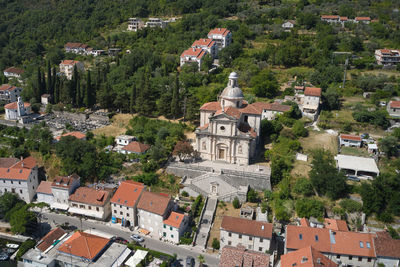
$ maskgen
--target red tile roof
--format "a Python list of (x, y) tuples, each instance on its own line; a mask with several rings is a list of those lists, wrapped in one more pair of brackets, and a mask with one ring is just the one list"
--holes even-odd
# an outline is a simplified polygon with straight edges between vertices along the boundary
[(305, 87), (303, 86), (294, 86), (294, 89), (297, 90), (304, 90)]
[(336, 231), (349, 231), (348, 226), (346, 222), (347, 221), (342, 220), (338, 220), (334, 219), (325, 218), (324, 221), (325, 228), (330, 229)]
[[(18, 108), (18, 104), (17, 102), (13, 102), (11, 103), (10, 103), (4, 106), (5, 109), (12, 109), (16, 110)], [(24, 106), (25, 108), (30, 107), (30, 103), (26, 102), (24, 102)]]
[(329, 259), (320, 252), (311, 246), (308, 246), (303, 248), (286, 254), (281, 256), (281, 267), (291, 267), (295, 266), (304, 267), (335, 267), (339, 265)]
[(41, 181), (41, 182), (38, 187), (36, 191), (36, 193), (40, 193), (50, 195), (52, 195), (51, 186), (52, 182), (48, 181)]
[(65, 235), (65, 231), (62, 229), (58, 227), (52, 230), (48, 233), (40, 240), (36, 246), (36, 248), (43, 252), (45, 251), (64, 235)]
[(348, 19), (348, 17), (343, 16), (339, 18), (341, 19), (339, 20), (343, 21), (347, 21)]
[(376, 254), (377, 256), (393, 258), (400, 259), (400, 240), (393, 239), (388, 232), (384, 231), (376, 233), (376, 237), (374, 238), (374, 242)]
[(95, 259), (104, 249), (110, 241), (109, 239), (79, 231), (77, 231), (67, 240), (58, 248), (58, 251), (71, 255), (87, 259), (91, 261)]
[(285, 112), (290, 111), (291, 107), (292, 106), (280, 104), (278, 103), (274, 103), (256, 102), (252, 104), (251, 105), (257, 108), (261, 112), (264, 110), (268, 110), (280, 112)]
[(2, 84), (0, 87), (0, 91), (12, 91), (16, 89), (18, 88), (15, 86), (14, 86), (7, 84)]
[(72, 136), (78, 139), (82, 139), (86, 138), (86, 135), (85, 134), (78, 131), (74, 131), (72, 132), (66, 133), (59, 136), (55, 137), (56, 140), (60, 140), (63, 137), (68, 136)]
[(304, 95), (312, 96), (316, 96), (320, 97), (321, 96), (321, 92), (322, 92), (321, 88), (313, 87), (306, 87), (304, 93)]
[(372, 19), (369, 17), (356, 17), (355, 20), (358, 21), (369, 21)]
[(88, 45), (80, 43), (77, 43), (70, 42), (66, 43), (64, 47), (67, 48), (73, 49), (74, 48), (82, 48), (84, 49), (88, 47)]
[(203, 104), (200, 108), (200, 110), (215, 111), (216, 111), (222, 108), (220, 104), (221, 103), (216, 101), (214, 102), (210, 102)]
[(239, 109), (232, 107), (228, 107), (223, 110), (221, 109), (217, 111), (214, 115), (215, 116), (225, 113), (227, 115), (234, 118), (239, 119), (241, 115), (241, 113)]
[(231, 32), (228, 29), (224, 28), (216, 28), (212, 30), (208, 33), (208, 35), (209, 39), (211, 35), (220, 35), (225, 36), (229, 34)]
[(79, 63), (79, 61), (71, 60), (64, 60), (59, 64), (68, 65), (75, 65), (75, 64)]
[(339, 16), (337, 15), (321, 15), (321, 18), (324, 19), (339, 19)]
[(162, 222), (165, 224), (176, 228), (180, 228), (181, 225), (185, 216), (186, 215), (175, 212), (171, 212), (170, 216), (165, 220)]
[(243, 247), (239, 247), (225, 246), (222, 250), (219, 265), (219, 267), (233, 267), (237, 266), (250, 267), (264, 267), (269, 266), (269, 261), (270, 255), (262, 252), (258, 252), (247, 250)]
[(20, 75), (25, 72), (24, 71), (24, 70), (18, 68), (12, 67), (10, 67), (6, 69), (5, 68), (4, 72), (14, 73)]
[(20, 161), (9, 167), (0, 167), (0, 179), (22, 180), (27, 180), (31, 174), (32, 170), (36, 165), (36, 160), (32, 157), (28, 157)]
[(53, 181), (51, 186), (57, 188), (66, 188), (68, 189), (72, 187), (74, 183), (74, 181), (79, 180), (80, 178), (77, 174), (73, 174), (69, 176), (56, 176), (54, 180)]
[(272, 234), (273, 226), (271, 223), (267, 223), (259, 221), (250, 220), (241, 218), (228, 216), (224, 216), (221, 225), (221, 229), (230, 232), (240, 233), (245, 235), (254, 236), (270, 239), (272, 238)]
[(160, 215), (164, 215), (166, 211), (171, 200), (169, 196), (164, 195), (146, 191), (144, 191), (141, 197), (137, 206), (137, 209), (141, 209), (146, 211)]
[(194, 41), (192, 45), (192, 47), (209, 47), (209, 48), (213, 46), (215, 43), (216, 42), (211, 39), (201, 39)]
[(8, 168), (16, 164), (19, 160), (16, 158), (0, 158), (0, 167), (4, 168)]
[(143, 183), (136, 182), (129, 180), (121, 182), (121, 183), (118, 188), (111, 200), (112, 204), (113, 203), (130, 207), (134, 207), (137, 203), (140, 196), (142, 192), (145, 187)]
[(23, 160), (19, 161), (14, 165), (12, 166), (15, 168), (19, 168), (32, 169), (37, 166), (37, 161), (31, 156), (24, 158)]
[(307, 218), (301, 218), (300, 223), (301, 226), (304, 227), (310, 227), (310, 224)]
[(99, 206), (103, 206), (106, 205), (109, 199), (110, 194), (108, 191), (102, 190), (97, 190), (93, 188), (85, 187), (80, 187), (76, 189), (76, 191), (69, 197), (69, 201), (82, 203)]
[(345, 134), (341, 134), (340, 137), (340, 139), (349, 140), (358, 141), (362, 141), (362, 138), (360, 136)]
[(209, 123), (207, 123), (202, 126), (198, 127), (198, 129), (203, 130), (207, 129), (209, 127)]
[(389, 102), (390, 108), (400, 108), (400, 101), (391, 101)]
[(150, 145), (141, 143), (136, 141), (132, 141), (127, 145), (122, 148), (122, 150), (124, 150), (136, 153), (143, 153), (147, 151), (150, 147)]
[(207, 54), (208, 53), (200, 48), (189, 48), (182, 53), (180, 57), (191, 56), (193, 56), (197, 58), (197, 59), (201, 59), (203, 56)]
[(324, 253), (329, 252), (336, 254), (341, 254), (357, 256), (371, 257), (375, 257), (375, 253), (373, 245), (373, 234), (365, 233), (359, 233), (347, 231), (335, 231), (325, 228), (317, 228), (288, 225), (286, 231), (286, 247), (289, 249), (300, 249), (308, 246), (312, 246), (316, 249)]
[(249, 114), (253, 114), (260, 115), (262, 112), (262, 110), (259, 110), (256, 105), (254, 105), (255, 103), (251, 104), (248, 104), (241, 108), (240, 111), (242, 113)]

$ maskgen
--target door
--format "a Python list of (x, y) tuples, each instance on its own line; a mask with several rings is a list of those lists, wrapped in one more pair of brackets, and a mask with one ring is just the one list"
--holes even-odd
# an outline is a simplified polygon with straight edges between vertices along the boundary
[(224, 159), (225, 157), (224, 153), (225, 155), (225, 149), (219, 149), (218, 159), (219, 158), (220, 159)]

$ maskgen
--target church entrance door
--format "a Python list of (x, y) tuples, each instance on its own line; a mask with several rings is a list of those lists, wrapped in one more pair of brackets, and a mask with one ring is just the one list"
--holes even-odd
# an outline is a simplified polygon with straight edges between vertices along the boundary
[(219, 159), (223, 159), (221, 160), (225, 159), (225, 149), (219, 149), (218, 158)]

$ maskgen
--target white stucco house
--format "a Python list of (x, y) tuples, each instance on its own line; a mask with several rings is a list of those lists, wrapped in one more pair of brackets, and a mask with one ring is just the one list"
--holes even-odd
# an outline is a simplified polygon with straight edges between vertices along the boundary
[(186, 64), (189, 63), (194, 63), (198, 65), (198, 68), (200, 71), (204, 56), (208, 53), (207, 51), (200, 48), (189, 48), (182, 53), (180, 57), (180, 65), (181, 67)]
[(183, 214), (175, 212), (171, 212), (168, 218), (167, 219), (163, 221), (163, 239), (171, 242), (175, 244), (179, 244), (180, 238), (184, 233), (186, 230), (189, 223), (189, 218)]
[(340, 146), (353, 147), (361, 147), (362, 143), (362, 139), (360, 136), (347, 134), (340, 134), (339, 137), (339, 142)]
[(215, 28), (208, 33), (208, 38), (211, 39), (216, 42), (217, 45), (219, 50), (226, 47), (230, 45), (232, 41), (232, 34), (228, 29), (224, 28)]
[(50, 181), (41, 181), (36, 191), (37, 198), (37, 202), (41, 202), (46, 203), (49, 205), (53, 204), (54, 198), (51, 190), (51, 186), (52, 182)]
[(0, 100), (5, 102), (8, 103), (16, 102), (22, 91), (22, 88), (15, 86), (14, 86), (7, 84), (2, 84), (0, 87)]
[(17, 121), (20, 123), (24, 123), (30, 121), (31, 108), (30, 103), (26, 102), (23, 102), (21, 97), (18, 97), (18, 98), (17, 102), (14, 102), (7, 104), (4, 106), (5, 110), (5, 119), (8, 120), (12, 120)]
[(294, 20), (287, 20), (289, 21), (285, 21), (282, 25), (282, 28), (286, 30), (290, 30), (293, 29), (296, 23)]
[(94, 188), (84, 187), (78, 187), (75, 191), (69, 198), (69, 207), (68, 211), (72, 214), (82, 215), (85, 216), (105, 221), (110, 216), (111, 212), (111, 208), (110, 204), (111, 192), (104, 190), (98, 190)]
[(64, 74), (67, 78), (67, 79), (71, 80), (73, 75), (74, 67), (76, 66), (78, 71), (84, 71), (84, 65), (82, 62), (73, 60), (64, 60), (59, 64), (60, 72), (60, 73)]
[(217, 58), (218, 52), (218, 47), (216, 43), (216, 42), (211, 39), (203, 39), (205, 38), (194, 41), (191, 47), (194, 48), (201, 49), (207, 51), (207, 53), (211, 55), (212, 58)]
[(51, 190), (53, 197), (53, 201), (50, 205), (51, 208), (56, 209), (64, 210), (68, 210), (69, 206), (69, 198), (74, 191), (80, 186), (80, 178), (77, 174), (73, 174), (69, 176), (56, 176), (51, 185)]

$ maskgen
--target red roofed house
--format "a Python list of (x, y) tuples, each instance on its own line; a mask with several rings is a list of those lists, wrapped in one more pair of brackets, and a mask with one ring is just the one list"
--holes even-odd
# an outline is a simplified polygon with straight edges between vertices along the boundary
[(59, 176), (55, 177), (51, 185), (51, 189), (54, 200), (51, 204), (50, 202), (50, 207), (54, 209), (64, 210), (68, 210), (69, 206), (69, 198), (72, 193), (80, 186), (80, 178), (77, 174), (73, 174), (69, 176)]
[(141, 196), (138, 203), (137, 207), (138, 213), (138, 223), (139, 227), (146, 230), (152, 232), (153, 236), (161, 238), (163, 237), (164, 227), (164, 222), (169, 216), (173, 207), (173, 202), (169, 196), (164, 194), (150, 192), (144, 191)]
[(121, 148), (121, 150), (120, 150), (122, 154), (136, 154), (140, 155), (146, 153), (148, 149), (149, 151), (150, 145), (141, 143), (136, 141), (132, 141), (127, 145)]
[(18, 97), (16, 102), (9, 103), (4, 106), (5, 110), (5, 119), (8, 120), (13, 120), (17, 121), (22, 124), (26, 122), (30, 121), (31, 108), (30, 103), (26, 102), (23, 102), (21, 97)]
[(19, 81), (22, 77), (21, 76), (24, 72), (24, 70), (17, 68), (13, 67), (9, 67), (3, 71), (5, 77), (10, 78), (8, 79), (17, 78)]
[(306, 87), (304, 91), (304, 95), (301, 100), (300, 103), (299, 107), (303, 114), (303, 115), (312, 119), (315, 119), (318, 113), (320, 105), (322, 92), (321, 88), (313, 87)]
[(2, 164), (0, 166), (0, 194), (7, 192), (16, 194), (21, 199), (28, 203), (32, 201), (36, 193), (36, 190), (39, 184), (38, 179), (38, 169), (36, 161), (33, 157), (28, 157), (19, 161), (17, 160), (2, 160)]
[(321, 20), (329, 23), (336, 23), (340, 22), (340, 17), (337, 15), (322, 15), (321, 18)]
[(275, 114), (284, 112), (290, 109), (290, 106), (281, 105), (276, 103), (270, 104), (257, 102), (249, 105), (244, 99), (243, 91), (238, 87), (238, 77), (237, 73), (233, 72), (229, 75), (229, 80), (227, 86), (218, 97), (218, 101), (205, 103), (200, 109), (200, 125), (196, 130), (196, 144), (194, 149), (198, 151), (202, 159), (214, 161), (222, 161), (234, 164), (242, 164), (246, 165), (250, 164), (251, 158), (255, 157), (257, 144), (259, 143), (260, 129), (261, 119), (275, 116)]
[(337, 231), (327, 228), (317, 228), (300, 226), (288, 225), (286, 228), (285, 249), (285, 253), (287, 253), (311, 246), (336, 263), (341, 265), (362, 266), (366, 266), (371, 267), (375, 266), (376, 258), (374, 243), (375, 234), (345, 231)]
[(377, 62), (378, 65), (396, 65), (400, 63), (400, 50), (390, 49), (378, 49), (380, 50), (375, 50), (375, 58)]
[(12, 86), (8, 84), (4, 84), (0, 86), (0, 100), (5, 102), (7, 103), (16, 102), (22, 91), (22, 88), (14, 86)]
[(381, 232), (377, 232), (374, 240), (374, 244), (378, 263), (382, 263), (386, 266), (400, 266), (400, 239), (393, 239), (387, 231), (383, 231)]
[(224, 28), (215, 28), (208, 33), (208, 38), (211, 39), (216, 42), (217, 45), (219, 49), (220, 50), (230, 45), (232, 41), (232, 34), (228, 29)]
[(52, 181), (41, 181), (36, 191), (37, 199), (38, 202), (41, 202), (46, 203), (50, 205), (54, 200), (51, 188)]
[(110, 197), (111, 196), (110, 192), (103, 190), (98, 190), (93, 188), (85, 187), (79, 187), (69, 198), (69, 212), (73, 214), (77, 214), (102, 220), (106, 220), (109, 216), (111, 214)]
[(211, 55), (212, 58), (216, 58), (218, 53), (218, 47), (216, 43), (216, 42), (211, 39), (201, 39), (194, 41), (194, 42), (191, 47), (194, 48), (199, 48), (203, 50), (207, 51), (207, 53)]
[(220, 260), (218, 267), (238, 267), (236, 266), (244, 267), (266, 267), (270, 266), (270, 255), (263, 252), (257, 252), (250, 250), (245, 249), (243, 246), (234, 247), (232, 246), (226, 246), (222, 248)]
[(118, 188), (111, 200), (112, 218), (111, 217), (112, 223), (120, 223), (120, 224), (128, 227), (131, 226), (137, 226), (137, 208), (138, 202), (145, 188), (145, 184), (128, 180), (121, 182)]
[(167, 240), (174, 243), (175, 244), (179, 244), (180, 238), (183, 235), (187, 228), (189, 221), (188, 217), (183, 214), (175, 212), (171, 212), (168, 218), (163, 221), (163, 239)]
[(73, 60), (64, 60), (59, 64), (60, 72), (60, 73), (64, 74), (67, 78), (67, 79), (71, 80), (73, 75), (74, 67), (76, 66), (78, 71), (84, 71), (84, 66), (82, 62)]
[(71, 132), (65, 133), (61, 135), (54, 138), (56, 142), (61, 140), (62, 137), (71, 136), (72, 136), (78, 139), (85, 140), (86, 140), (86, 135), (83, 133), (78, 131), (75, 131)]
[(238, 217), (224, 216), (222, 220), (220, 231), (220, 237), (221, 247), (228, 246), (233, 246), (242, 245), (247, 249), (256, 251), (261, 252), (265, 252), (269, 250), (271, 246), (272, 240), (273, 225), (269, 223), (241, 218)]
[(362, 143), (362, 139), (360, 136), (347, 134), (340, 134), (339, 137), (339, 142), (340, 146), (353, 147), (361, 147)]
[(180, 57), (180, 66), (182, 67), (184, 64), (189, 63), (196, 63), (198, 66), (198, 68), (200, 71), (203, 58), (208, 52), (207, 51), (200, 48), (189, 48), (182, 53)]
[(371, 22), (371, 18), (369, 17), (356, 17), (354, 20), (355, 23), (357, 23), (361, 22), (367, 24), (369, 24)]
[(393, 117), (400, 117), (400, 101), (398, 101), (390, 100), (387, 106), (387, 110), (390, 116)]
[(90, 48), (87, 44), (77, 43), (67, 42), (64, 47), (66, 52), (78, 54), (86, 54), (87, 52)]
[(311, 246), (309, 246), (298, 250), (285, 254), (281, 256), (281, 267), (295, 267), (293, 266), (300, 267), (336, 267), (339, 265), (332, 261), (325, 256), (320, 252)]

